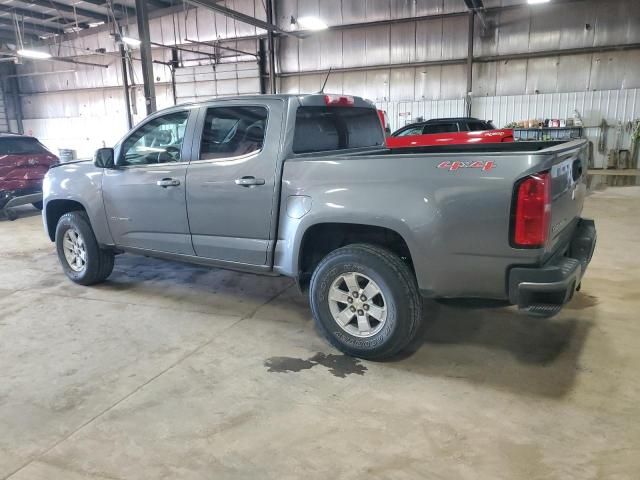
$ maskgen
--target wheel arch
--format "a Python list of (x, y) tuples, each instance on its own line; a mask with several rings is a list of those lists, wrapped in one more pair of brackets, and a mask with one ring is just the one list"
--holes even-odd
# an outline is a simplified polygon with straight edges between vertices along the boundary
[(312, 274), (315, 268), (326, 255), (332, 251), (347, 245), (359, 243), (370, 244), (388, 249), (402, 259), (409, 267), (415, 276), (414, 264), (409, 245), (404, 236), (395, 229), (384, 226), (368, 224), (335, 222), (319, 222), (308, 226), (301, 235), (296, 261), (298, 287), (303, 291), (307, 289)]
[(57, 225), (60, 218), (67, 213), (74, 211), (82, 211), (87, 212), (86, 207), (80, 202), (76, 200), (64, 199), (53, 199), (46, 203), (44, 215), (47, 233), (51, 241), (55, 241), (55, 234)]

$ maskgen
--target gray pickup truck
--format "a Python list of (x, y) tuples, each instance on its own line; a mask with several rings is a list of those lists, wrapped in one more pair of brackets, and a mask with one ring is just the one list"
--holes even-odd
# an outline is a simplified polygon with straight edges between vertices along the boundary
[(423, 320), (422, 297), (474, 297), (506, 300), (533, 315), (551, 316), (570, 300), (580, 282), (594, 250), (596, 234), (593, 221), (580, 218), (586, 190), (587, 143), (583, 140), (551, 143), (518, 143), (386, 150), (384, 136), (374, 105), (352, 96), (315, 94), (234, 97), (172, 107), (151, 115), (129, 133), (113, 148), (99, 148), (93, 161), (62, 164), (49, 171), (44, 184), (44, 227), (56, 248), (64, 272), (73, 281), (86, 286), (104, 281), (112, 272), (115, 255), (125, 252), (261, 274), (294, 277), (303, 292), (307, 290), (316, 327), (335, 347), (348, 354), (371, 359), (389, 358), (412, 341)]

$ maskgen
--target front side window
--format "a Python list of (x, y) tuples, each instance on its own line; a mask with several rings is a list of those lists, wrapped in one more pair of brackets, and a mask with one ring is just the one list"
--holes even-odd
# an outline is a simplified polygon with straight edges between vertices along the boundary
[(410, 127), (409, 127), (395, 135), (399, 137), (404, 136), (421, 135), (423, 132), (423, 125), (418, 125)]
[(176, 162), (181, 161), (181, 150), (189, 111), (181, 111), (158, 117), (148, 122), (133, 133), (123, 144), (119, 164), (126, 166), (157, 164)]
[(233, 106), (231, 107), (216, 107), (208, 108), (202, 135), (200, 154), (200, 160), (206, 160), (240, 156), (260, 151), (263, 147), (268, 115), (267, 108), (255, 106)]

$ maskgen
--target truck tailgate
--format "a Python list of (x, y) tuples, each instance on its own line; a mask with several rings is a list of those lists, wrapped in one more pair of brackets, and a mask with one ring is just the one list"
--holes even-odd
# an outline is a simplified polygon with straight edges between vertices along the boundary
[(559, 153), (553, 158), (550, 173), (552, 181), (551, 186), (551, 218), (549, 228), (549, 238), (546, 257), (550, 256), (567, 246), (580, 218), (587, 189), (586, 180), (588, 147), (585, 141), (580, 147)]

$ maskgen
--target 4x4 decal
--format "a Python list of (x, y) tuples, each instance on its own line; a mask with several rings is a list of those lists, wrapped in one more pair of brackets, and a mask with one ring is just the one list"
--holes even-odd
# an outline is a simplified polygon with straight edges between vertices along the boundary
[(492, 161), (471, 161), (467, 162), (457, 161), (449, 162), (451, 161), (443, 161), (437, 165), (437, 168), (442, 169), (446, 169), (450, 171), (454, 171), (458, 170), (462, 168), (478, 168), (483, 170), (481, 171), (490, 171), (495, 167), (495, 163)]

